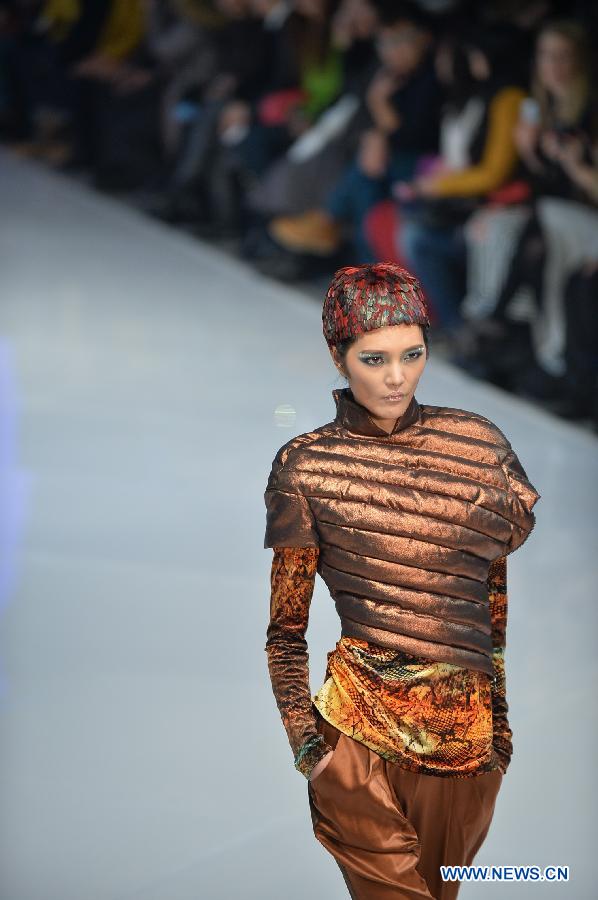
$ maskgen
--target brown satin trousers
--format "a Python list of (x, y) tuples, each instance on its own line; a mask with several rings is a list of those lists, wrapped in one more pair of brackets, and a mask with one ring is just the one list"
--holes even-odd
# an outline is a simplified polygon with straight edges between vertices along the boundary
[(309, 804), (315, 837), (335, 858), (353, 900), (424, 900), (452, 900), (458, 896), (459, 882), (443, 881), (439, 867), (443, 865), (470, 865), (488, 833), (503, 775), (497, 770), (462, 779), (415, 774), (384, 758), (363, 744), (346, 735), (324, 719), (314, 705), (318, 720), (317, 728), (334, 751), (329, 763), (308, 785)]

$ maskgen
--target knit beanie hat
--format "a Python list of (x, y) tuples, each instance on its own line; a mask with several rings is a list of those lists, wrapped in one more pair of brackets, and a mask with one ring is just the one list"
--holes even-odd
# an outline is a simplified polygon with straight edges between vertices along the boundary
[(322, 312), (323, 332), (329, 348), (348, 338), (380, 327), (402, 324), (418, 324), (429, 327), (430, 322), (423, 290), (417, 278), (397, 264), (382, 262), (341, 268), (336, 271), (326, 295)]

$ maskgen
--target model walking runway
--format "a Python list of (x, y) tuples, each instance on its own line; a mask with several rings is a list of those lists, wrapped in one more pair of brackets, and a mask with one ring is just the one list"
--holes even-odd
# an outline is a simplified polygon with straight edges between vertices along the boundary
[[(342, 741), (308, 793), (302, 772), (297, 770), (268, 685), (264, 649), (271, 553), (264, 551), (263, 492), (272, 457), (286, 441), (334, 419), (337, 412), (331, 392), (344, 386), (321, 339), (321, 303), (262, 278), (242, 263), (67, 179), (4, 154), (0, 156), (0, 397), (2, 404), (1, 600), (4, 617), (1, 657), (2, 717), (0, 856), (2, 891), (10, 900), (190, 900), (346, 898), (347, 885), (324, 843), (334, 840), (330, 811), (339, 797), (339, 777), (348, 772), (355, 788), (378, 751), (320, 723), (324, 742)], [(479, 865), (569, 865), (572, 880), (557, 891), (576, 900), (592, 897), (594, 703), (596, 603), (596, 439), (431, 357), (416, 392), (419, 404), (476, 410), (508, 436), (542, 502), (532, 539), (509, 560), (509, 631), (504, 654), (513, 755), (498, 792), (490, 782), (469, 834), (484, 835), (484, 815), (496, 794), (492, 824), (475, 859)], [(326, 682), (327, 655), (339, 638), (339, 615), (321, 578), (311, 601), (309, 640), (311, 683), (324, 711), (339, 710), (333, 688), (363, 674), (383, 671), (385, 659), (335, 655), (337, 682)], [(415, 770), (397, 781), (386, 759), (377, 785), (389, 784), (409, 807)], [(511, 885), (463, 884), (459, 897), (504, 898)], [(516, 884), (520, 896), (553, 896), (554, 885)], [(446, 808), (446, 797), (418, 798), (421, 829), (429, 809)], [(452, 758), (466, 773), (480, 755), (461, 752)], [(471, 649), (487, 662), (486, 644)], [(345, 587), (345, 615), (351, 619), (350, 596)], [(320, 818), (317, 843), (310, 811)], [(484, 777), (499, 779), (491, 763)]]

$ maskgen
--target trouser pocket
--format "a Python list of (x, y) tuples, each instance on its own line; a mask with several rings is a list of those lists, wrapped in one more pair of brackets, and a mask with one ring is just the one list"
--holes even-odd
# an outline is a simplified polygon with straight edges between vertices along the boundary
[[(418, 836), (413, 826), (397, 803), (388, 783), (387, 768), (383, 759), (367, 746), (339, 731), (332, 760), (308, 787), (309, 803), (315, 837), (337, 862), (353, 897), (359, 900), (393, 900), (398, 896), (411, 900), (433, 900), (424, 879), (417, 870), (420, 848)], [(332, 739), (336, 730), (328, 723), (319, 725)]]

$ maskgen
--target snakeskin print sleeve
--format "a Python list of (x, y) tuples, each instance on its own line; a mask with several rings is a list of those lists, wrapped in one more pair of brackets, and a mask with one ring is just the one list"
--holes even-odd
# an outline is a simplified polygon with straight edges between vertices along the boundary
[(333, 749), (316, 729), (316, 715), (313, 708), (309, 678), (309, 657), (305, 635), (316, 577), (319, 547), (274, 547), (271, 575), (270, 619), (267, 631), (266, 653), (273, 692), (294, 756), (295, 768), (308, 778), (317, 762)]
[(508, 720), (508, 704), (506, 698), (506, 682), (504, 653), (505, 649), (508, 605), (507, 582), (507, 557), (503, 556), (493, 562), (489, 570), (488, 582), (492, 628), (494, 678), (492, 684), (493, 740), (494, 748), (500, 760), (500, 768), (504, 775), (512, 757), (512, 733)]

